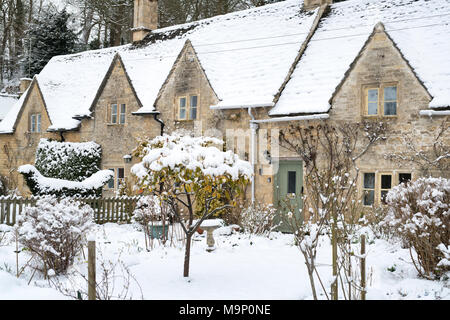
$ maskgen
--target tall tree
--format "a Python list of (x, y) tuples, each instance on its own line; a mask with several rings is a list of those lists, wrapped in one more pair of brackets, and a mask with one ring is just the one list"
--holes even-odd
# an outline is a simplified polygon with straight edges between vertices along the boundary
[(29, 61), (25, 62), (28, 75), (31, 77), (40, 72), (53, 56), (67, 54), (74, 52), (77, 38), (76, 34), (68, 26), (68, 20), (70, 16), (65, 10), (58, 12), (49, 11), (44, 13), (41, 18), (32, 25), (28, 31), (26, 40), (31, 50), (28, 54)]

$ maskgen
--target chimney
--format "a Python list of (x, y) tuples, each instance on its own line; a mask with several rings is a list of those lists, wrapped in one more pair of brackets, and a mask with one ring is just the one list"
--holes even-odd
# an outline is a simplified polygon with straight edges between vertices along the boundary
[(304, 8), (307, 10), (312, 10), (316, 8), (325, 4), (332, 4), (333, 2), (333, 0), (304, 0)]
[(20, 80), (19, 91), (19, 95), (21, 95), (27, 90), (30, 85), (32, 81), (32, 79), (28, 78), (21, 78)]
[(153, 30), (157, 29), (158, 25), (158, 0), (134, 0), (134, 14), (132, 34), (132, 38), (133, 42), (140, 41), (149, 33)]

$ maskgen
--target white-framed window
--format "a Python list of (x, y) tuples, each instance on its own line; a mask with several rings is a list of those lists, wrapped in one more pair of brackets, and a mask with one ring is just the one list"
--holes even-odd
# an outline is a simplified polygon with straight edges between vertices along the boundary
[(31, 114), (30, 117), (30, 132), (34, 133), (38, 133), (41, 132), (41, 114), (37, 113), (39, 114)]

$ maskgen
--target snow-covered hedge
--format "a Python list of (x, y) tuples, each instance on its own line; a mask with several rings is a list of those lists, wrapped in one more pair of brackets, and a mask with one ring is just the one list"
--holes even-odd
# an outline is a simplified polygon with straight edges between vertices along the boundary
[(18, 172), (24, 175), (28, 186), (33, 194), (34, 195), (77, 196), (101, 196), (103, 186), (113, 177), (113, 172), (109, 170), (105, 170), (97, 171), (89, 177), (80, 182), (46, 177), (41, 174), (33, 165), (24, 165), (19, 167)]
[(413, 262), (421, 275), (428, 278), (441, 275), (442, 273), (450, 270), (448, 250), (450, 238), (450, 180), (443, 178), (433, 178), (421, 178), (411, 183), (398, 185), (390, 191), (386, 197), (388, 208), (388, 213), (385, 218), (380, 224), (390, 226), (401, 237), (408, 246), (416, 251), (417, 255), (417, 259), (413, 257)]
[(102, 153), (101, 146), (94, 142), (75, 143), (71, 142), (61, 142), (45, 139), (41, 139), (37, 148), (35, 165), (38, 170), (43, 176), (73, 181), (82, 181), (91, 176), (96, 172), (100, 170)]
[(25, 207), (23, 213), (18, 217), (17, 228), (19, 236), (19, 242), (26, 248), (39, 257), (42, 263), (42, 270), (48, 273), (51, 269), (57, 274), (66, 272), (68, 267), (73, 263), (74, 259), (81, 249), (82, 244), (86, 234), (94, 224), (93, 220), (94, 212), (90, 206), (82, 204), (67, 198), (58, 201), (55, 197), (47, 196), (38, 200), (34, 207)]

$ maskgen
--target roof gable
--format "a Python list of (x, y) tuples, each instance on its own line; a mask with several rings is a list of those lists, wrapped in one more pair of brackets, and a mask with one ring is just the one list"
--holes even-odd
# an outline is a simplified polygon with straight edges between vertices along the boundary
[(413, 69), (407, 60), (406, 60), (401, 52), (389, 35), (385, 30), (384, 26), (380, 21), (373, 29), (372, 34), (368, 38), (362, 49), (359, 52), (355, 59), (351, 64), (347, 71), (345, 73), (343, 78), (334, 91), (332, 95), (329, 100), (329, 104), (332, 105), (332, 101), (339, 91), (339, 90), (345, 82), (355, 67), (362, 57), (363, 54), (367, 48), (370, 42), (373, 41), (375, 35), (380, 33), (384, 34), (392, 45), (394, 49), (401, 57), (401, 58), (408, 68), (411, 71), (421, 87), (422, 87), (431, 100), (432, 98), (426, 87), (424, 86), (422, 82), (417, 76)]
[(447, 37), (450, 32), (450, 0), (437, 1), (417, 0), (349, 0), (331, 5), (329, 13), (323, 18), (302, 57), (274, 108), (270, 112), (271, 116), (294, 114), (327, 112), (330, 107), (330, 99), (362, 49), (373, 30), (374, 25), (379, 22), (383, 22), (389, 35), (418, 78), (433, 98), (429, 107), (445, 106), (450, 104), (450, 74), (446, 71), (450, 69), (450, 60), (447, 53), (450, 52), (450, 42)]
[[(103, 92), (107, 83), (110, 78), (113, 71), (116, 67), (117, 63), (124, 69), (125, 76), (127, 83), (130, 87), (137, 102), (140, 108), (142, 108), (142, 103), (137, 95), (132, 83), (130, 79), (124, 63), (119, 53), (116, 53), (113, 59), (107, 72), (104, 77), (100, 86), (97, 91), (97, 93), (89, 109), (90, 112), (93, 112), (97, 103)], [(87, 116), (78, 115), (73, 116), (79, 119)]]
[[(173, 76), (181, 59), (186, 56), (187, 51), (192, 52), (193, 56), (192, 58), (194, 59), (202, 73), (210, 88), (214, 93), (217, 98), (217, 95), (212, 87), (210, 82), (199, 60), (195, 49), (192, 45), (191, 40), (187, 39), (184, 46), (180, 52), (178, 56), (173, 65), (173, 66), (161, 88), (159, 91), (157, 98), (154, 104), (155, 108), (163, 93), (167, 85)], [(143, 114), (148, 113), (145, 109), (141, 109), (133, 114)]]
[(16, 103), (11, 109), (5, 117), (3, 121), (0, 122), (0, 134), (5, 133), (14, 133), (18, 124), (21, 119), (30, 97), (33, 93), (35, 89), (42, 103), (47, 116), (52, 125), (52, 121), (49, 115), (46, 103), (37, 79), (37, 77), (34, 77), (31, 83), (26, 91), (19, 99)]

